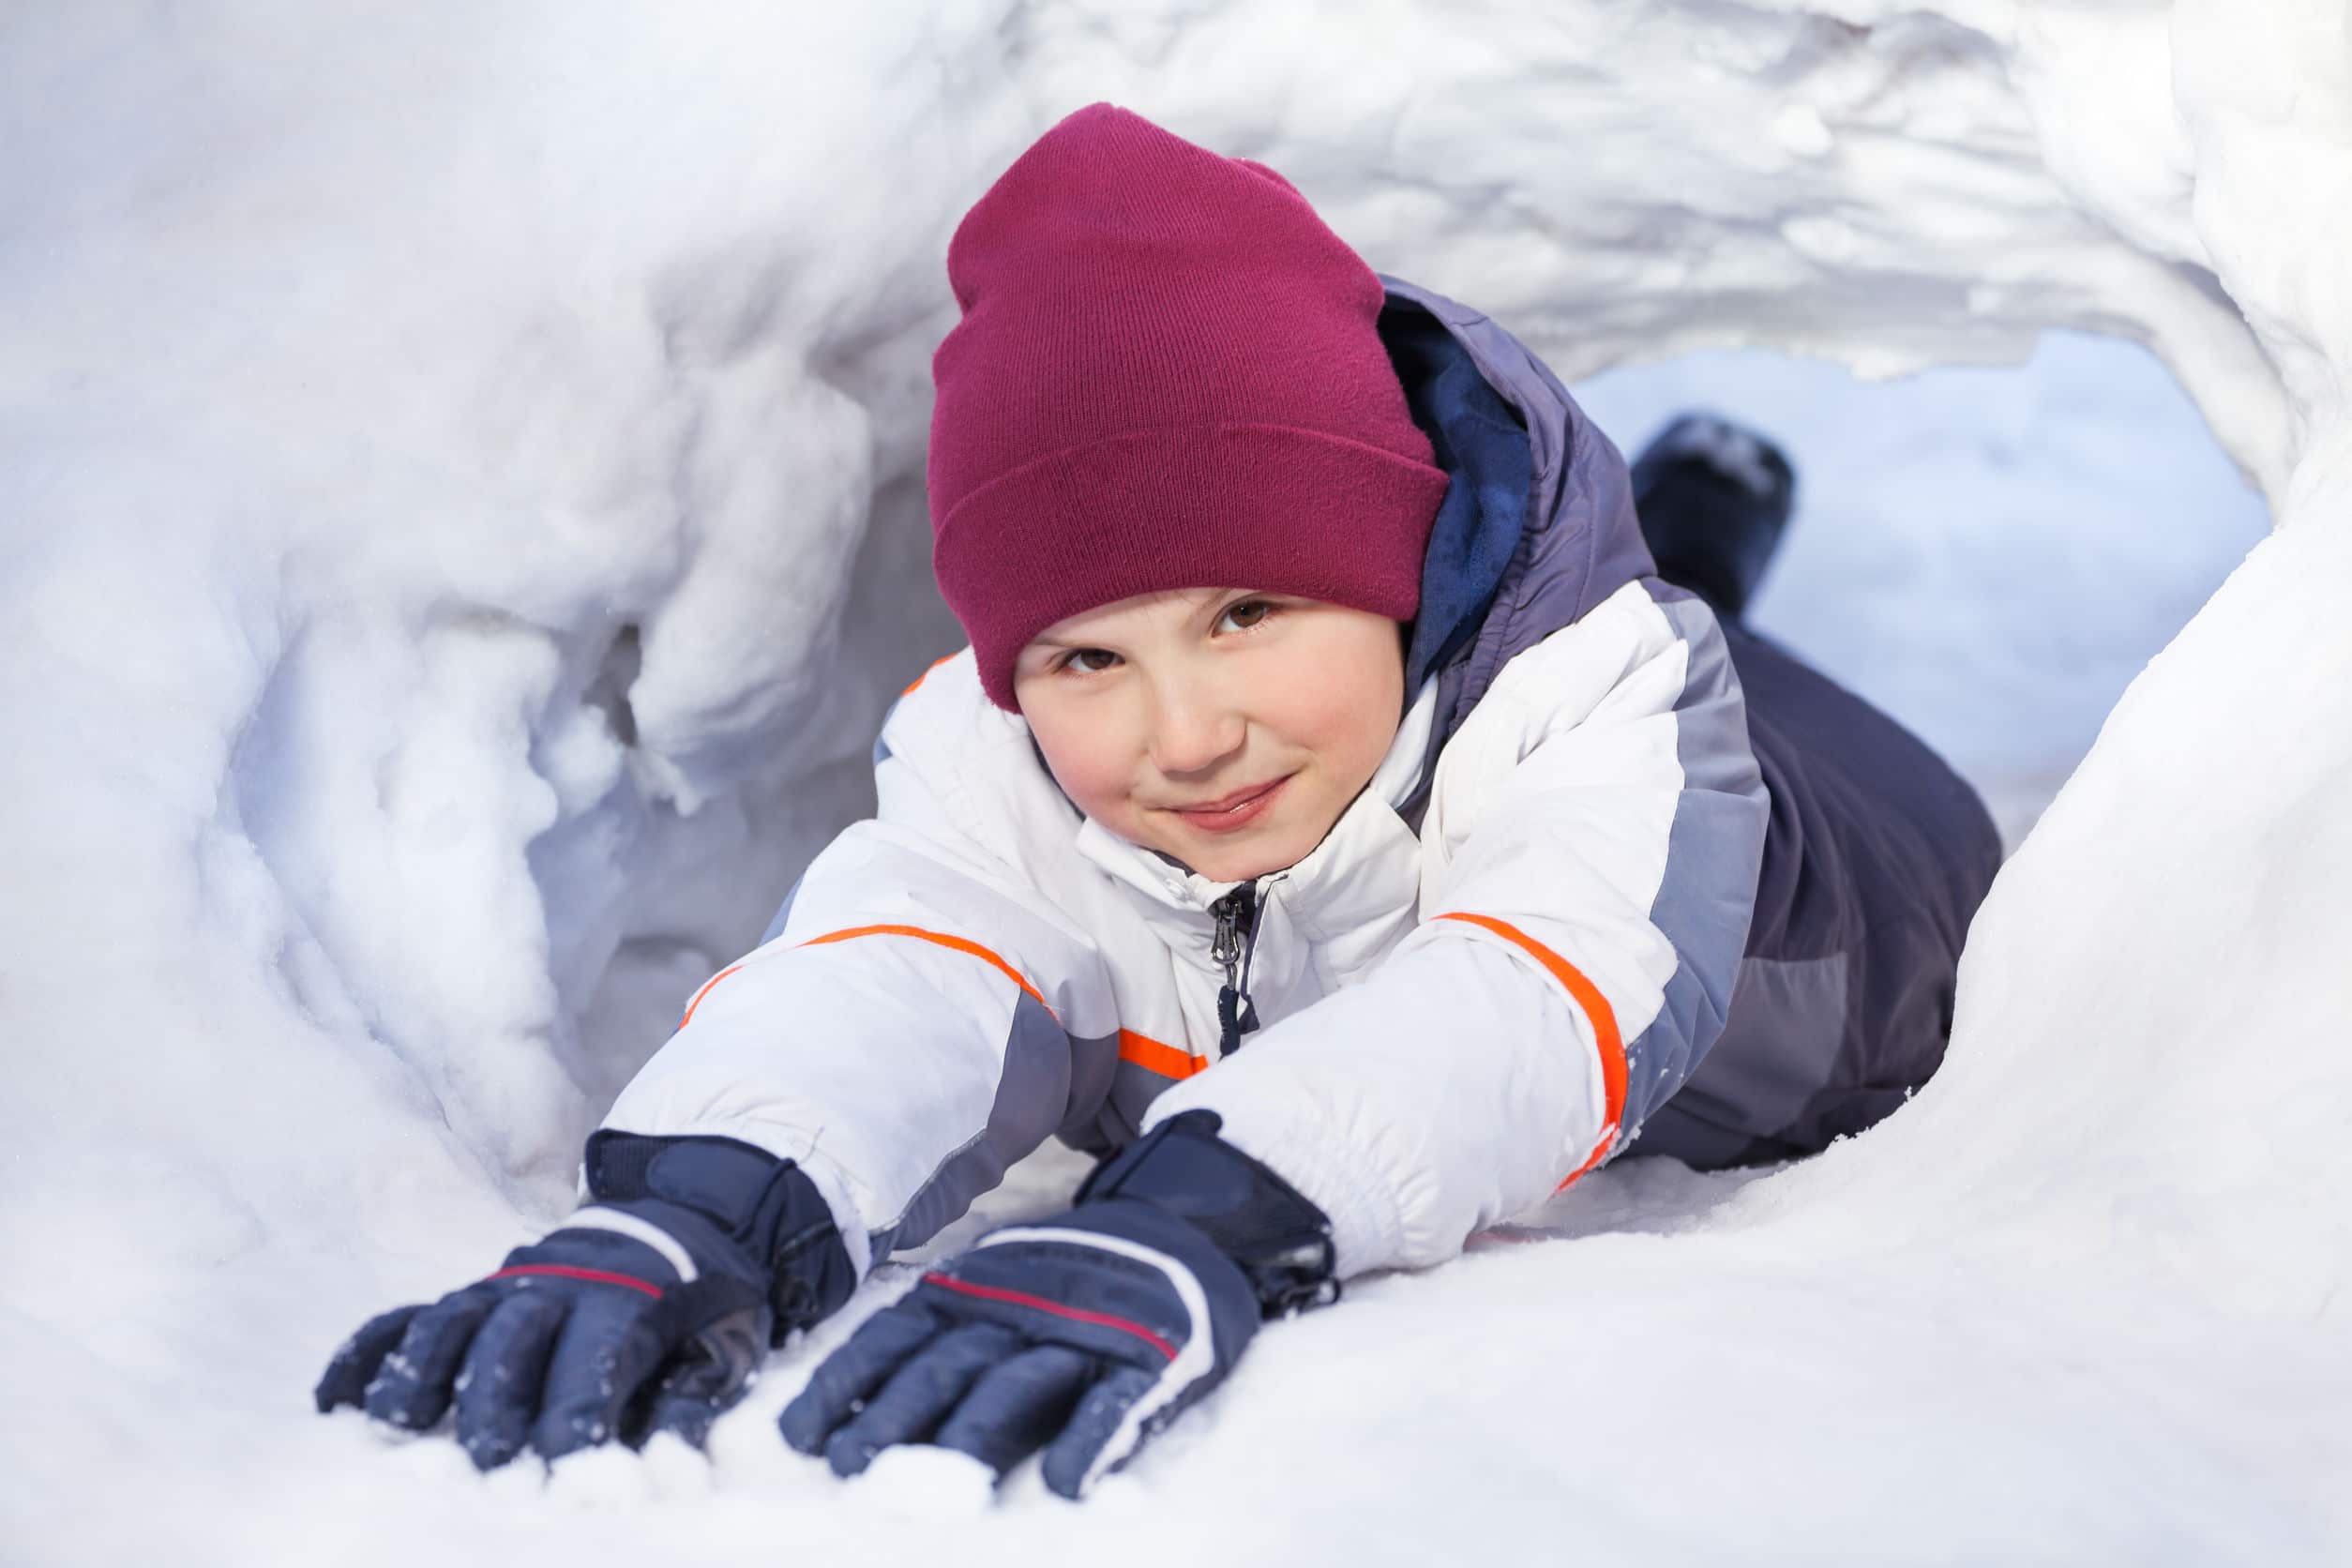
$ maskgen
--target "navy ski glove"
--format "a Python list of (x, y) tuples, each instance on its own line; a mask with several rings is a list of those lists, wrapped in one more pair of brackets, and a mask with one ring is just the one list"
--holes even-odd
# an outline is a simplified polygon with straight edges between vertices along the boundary
[(1069, 1499), (1127, 1462), (1142, 1442), (1226, 1378), (1263, 1319), (1337, 1299), (1329, 1222), (1323, 1213), (1262, 1165), (1218, 1137), (1219, 1117), (1206, 1110), (1181, 1113), (1096, 1169), (1065, 1214), (992, 1232), (865, 1323), (817, 1369), (778, 1422), (787, 1443), (807, 1455), (823, 1454), (838, 1475), (860, 1473), (884, 1446), (926, 1442), (969, 1454), (1002, 1474), (1040, 1448), (1047, 1486)]
[(852, 1264), (823, 1198), (797, 1167), (745, 1142), (712, 1137), (654, 1138), (605, 1130), (589, 1138), (585, 1166), (591, 1201), (543, 1241), (510, 1251), (499, 1271), (432, 1304), (400, 1307), (371, 1319), (337, 1352), (314, 1393), (321, 1413), (347, 1404), (408, 1431), (432, 1428), (455, 1403), (457, 1439), (480, 1470), (494, 1469), (529, 1445), (548, 1460), (616, 1436), (634, 1448), (657, 1430), (671, 1430), (700, 1447), (712, 1421), (739, 1398), (767, 1347), (840, 1306), (855, 1286)]

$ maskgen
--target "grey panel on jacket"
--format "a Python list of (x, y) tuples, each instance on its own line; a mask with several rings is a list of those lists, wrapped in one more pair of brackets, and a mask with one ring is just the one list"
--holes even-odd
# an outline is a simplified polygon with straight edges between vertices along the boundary
[(1097, 1155), (1111, 1152), (1138, 1135), (1140, 1116), (1127, 1117), (1116, 1108), (1123, 1102), (1118, 1087), (1123, 1075), (1141, 1070), (1123, 1061), (1118, 1054), (1119, 1036), (1071, 1038), (1072, 1078), (1066, 1112), (1054, 1136), (1069, 1147)]
[(976, 1197), (997, 1186), (1009, 1166), (1039, 1146), (1068, 1115), (1075, 1071), (1072, 1042), (1046, 1006), (1025, 991), (1017, 1000), (994, 1098), (983, 1127), (939, 1164), (893, 1223), (871, 1233), (871, 1256), (880, 1259), (896, 1248), (918, 1245), (964, 1214)]
[(1689, 648), (1684, 703), (1677, 711), (1677, 748), (1684, 777), (1669, 833), (1666, 866), (1649, 916), (1674, 947), (1679, 958), (1657, 1018), (1626, 1047), (1627, 1081), (1622, 1127), (1633, 1132), (1677, 1092), (1716, 1044), (1734, 1002), (1736, 983), (1753, 912), (1753, 874), (1739, 879), (1737, 896), (1726, 899), (1726, 866), (1756, 867), (1761, 859), (1768, 807), (1756, 763), (1749, 747), (1743, 703), (1715, 617), (1694, 595), (1651, 579), (1648, 590)]
[(1103, 1134), (1113, 1146), (1122, 1145), (1139, 1135), (1143, 1116), (1153, 1101), (1176, 1081), (1137, 1063), (1122, 1059), (1116, 1062), (1110, 1088), (1101, 1113), (1100, 1123)]

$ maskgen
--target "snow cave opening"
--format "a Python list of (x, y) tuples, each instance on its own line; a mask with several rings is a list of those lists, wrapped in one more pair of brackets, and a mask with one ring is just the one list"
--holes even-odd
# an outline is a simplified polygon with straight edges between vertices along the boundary
[(2269, 527), (2269, 509), (2177, 380), (2146, 348), (2119, 338), (2053, 329), (2016, 365), (1939, 365), (1892, 380), (1862, 380), (1844, 366), (1765, 348), (1704, 351), (1611, 369), (1575, 384), (1577, 399), (1630, 459), (1675, 411), (1711, 407), (1772, 437), (1787, 452), (1800, 476), (1796, 515), (1749, 616), (1754, 624), (1922, 735), (1976, 785), (2013, 852), (2086, 751), (2131, 679), (2172, 639)]

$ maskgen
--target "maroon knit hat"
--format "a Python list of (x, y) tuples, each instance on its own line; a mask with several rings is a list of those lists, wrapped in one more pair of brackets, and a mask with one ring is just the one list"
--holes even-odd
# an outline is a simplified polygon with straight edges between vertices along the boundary
[(1294, 594), (1409, 621), (1415, 612), (1425, 540), (1447, 485), (1374, 327), (1386, 293), (1376, 275), (1273, 169), (1210, 152), (1107, 101), (1072, 113), (1026, 150), (964, 217), (948, 246), (948, 276), (962, 314), (932, 358), (937, 393), (927, 466), (936, 580), (973, 643), (983, 686), (995, 704), (1016, 712), (1012, 674), (1019, 649), (1065, 616), (1145, 592), (1228, 585)]

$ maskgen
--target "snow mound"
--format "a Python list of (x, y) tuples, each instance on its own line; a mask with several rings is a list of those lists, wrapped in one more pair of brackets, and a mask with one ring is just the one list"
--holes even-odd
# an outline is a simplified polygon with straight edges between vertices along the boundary
[[(0, 1529), (28, 1560), (354, 1561), (936, 1556), (940, 1521), (885, 1519), (759, 1429), (827, 1334), (792, 1350), (715, 1437), (707, 1478), (667, 1453), (477, 1479), (447, 1442), (384, 1443), (308, 1411), (309, 1380), (362, 1317), (468, 1278), (567, 1204), (577, 1141), (698, 982), (752, 939), (800, 862), (866, 803), (865, 751), (887, 698), (956, 636), (927, 584), (921, 477), (929, 351), (955, 317), (942, 258), (961, 210), (1048, 124), (1101, 98), (1285, 173), (1374, 264), (1487, 309), (1574, 381), (1634, 360), (1756, 344), (1837, 361), (1866, 377), (2020, 361), (2051, 328), (2131, 339), (2159, 359), (2268, 499), (2277, 526), (2135, 679), (2009, 865), (1971, 935), (1950, 1065), (1920, 1102), (1875, 1134), (1762, 1180), (1612, 1169), (1446, 1270), (1366, 1282), (1343, 1309), (1270, 1329), (1241, 1377), (1082, 1509), (1019, 1474), (956, 1536), (959, 1560), (1527, 1555), (1896, 1560), (2341, 1558), (2352, 1401), (2352, 964), (2351, 686), (2352, 48), (2343, 6), (2316, 0), (1753, 0), (1395, 8), (1344, 21), (1307, 4), (773, 8), (721, 0), (615, 13), (526, 0), (456, 15), (219, 1), (171, 8), (24, 8), (2, 29), (0, 612), (18, 651), (0, 664), (0, 1014), (11, 1032), (12, 1179), (0, 1201), (0, 1370), (16, 1402), (0, 1455)], [(1948, 591), (1947, 631), (2099, 625), (2102, 596), (2158, 593), (2151, 552), (2209, 558), (2243, 518), (2086, 379), (2057, 376), (2037, 471), (2101, 462), (2147, 532), (2102, 523), (2065, 596), (2031, 596), (1919, 550), (1880, 586)], [(2086, 735), (2004, 756), (1988, 711), (1952, 721), (1989, 777), (2063, 774)], [(2013, 409), (1953, 411), (1989, 497)], [(1048, 1157), (970, 1222), (1048, 1207), (1071, 1170)], [(2108, 655), (2054, 638), (2051, 664)]]

